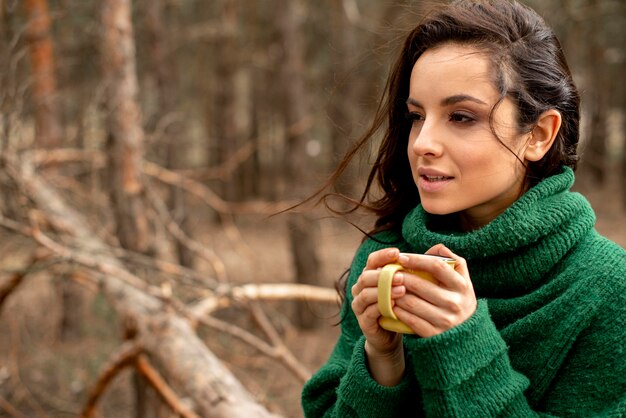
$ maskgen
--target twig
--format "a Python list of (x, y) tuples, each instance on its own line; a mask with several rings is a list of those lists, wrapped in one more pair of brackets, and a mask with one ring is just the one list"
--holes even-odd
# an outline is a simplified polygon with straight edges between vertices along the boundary
[(216, 167), (212, 167), (200, 169), (195, 169), (177, 170), (181, 174), (193, 178), (198, 181), (204, 181), (220, 179), (223, 180), (228, 180), (241, 164), (249, 158), (257, 147), (254, 141), (249, 141), (239, 148), (233, 153), (222, 163)]
[(175, 413), (185, 418), (198, 418), (200, 417), (184, 404), (156, 370), (151, 366), (145, 354), (139, 354), (136, 359), (136, 363), (137, 369), (147, 380), (150, 383), (160, 396)]
[(57, 148), (59, 149), (40, 150), (42, 149), (28, 151), (23, 154), (23, 157), (30, 160), (35, 166), (46, 167), (71, 162), (78, 162), (87, 161), (92, 163), (97, 168), (102, 168), (106, 166), (106, 156), (103, 152), (95, 150), (87, 150), (68, 148)]
[(294, 359), (285, 360), (284, 352), (280, 349), (272, 346), (258, 337), (251, 333), (231, 324), (212, 317), (206, 317), (202, 318), (198, 318), (198, 322), (217, 331), (228, 334), (247, 344), (272, 359), (283, 362), (286, 368), (296, 376), (300, 381), (304, 382), (310, 377), (310, 373), (300, 364)]
[(41, 245), (62, 257), (94, 270), (107, 274), (112, 275), (132, 286), (152, 296), (160, 298), (161, 294), (158, 288), (149, 285), (144, 281), (138, 277), (124, 269), (115, 265), (94, 259), (93, 254), (85, 253), (81, 251), (72, 249), (54, 241), (41, 232), (35, 225), (31, 230), (31, 237)]
[(0, 225), (4, 228), (13, 232), (16, 232), (22, 235), (30, 237), (32, 234), (31, 229), (16, 221), (9, 218), (3, 217), (5, 216), (0, 212)]
[(50, 253), (46, 252), (36, 251), (34, 255), (31, 258), (27, 266), (20, 271), (14, 274), (0, 284), (0, 313), (2, 312), (2, 308), (5, 301), (12, 292), (22, 283), (24, 279), (34, 268), (36, 264), (45, 259), (50, 257)]
[(299, 377), (303, 384), (305, 382), (311, 377), (311, 372), (302, 365), (288, 348), (283, 341), (279, 334), (258, 302), (252, 301), (248, 306), (255, 320), (268, 337), (272, 343), (277, 357), (291, 370)]
[(15, 418), (28, 418), (28, 417), (20, 412), (16, 409), (5, 399), (1, 396), (0, 397), (0, 408), (10, 415)]
[[(338, 296), (336, 290), (330, 288), (318, 287), (309, 285), (288, 283), (279, 283), (277, 284), (248, 284), (232, 287), (226, 290), (228, 293), (224, 296), (229, 296), (234, 300), (242, 302), (258, 300), (274, 301), (287, 300), (295, 300), (326, 303), (338, 303)], [(227, 307), (230, 299), (224, 298), (219, 299), (216, 295), (211, 295), (195, 304), (191, 309), (195, 317), (201, 317), (207, 315), (216, 310)]]
[[(111, 255), (107, 245), (99, 238), (95, 236), (83, 216), (65, 203), (55, 191), (25, 163), (20, 170), (13, 170), (9, 174), (18, 185), (48, 217), (53, 218), (55, 227), (57, 222), (66, 224), (67, 238), (71, 239), (77, 249), (55, 242), (40, 230), (35, 221), (30, 235), (45, 247), (60, 255), (91, 269), (96, 276), (106, 276), (106, 280), (99, 280), (102, 290), (123, 318), (137, 322), (137, 326), (142, 334), (144, 347), (159, 361), (168, 375), (180, 377), (180, 386), (193, 400), (200, 415), (243, 416), (237, 412), (243, 412), (250, 416), (274, 416), (253, 398), (241, 384), (207, 348), (193, 331), (189, 323), (172, 311), (177, 311), (190, 318), (189, 310), (177, 300), (148, 285), (143, 280), (126, 270), (120, 261)], [(180, 359), (190, 355), (197, 357), (193, 365)], [(161, 319), (154, 324), (148, 320), (157, 314)], [(101, 257), (96, 257), (88, 251), (102, 253)], [(154, 337), (153, 333), (162, 332), (161, 338)], [(162, 357), (168, 352), (167, 361)], [(177, 353), (184, 353), (178, 359)]]
[(252, 214), (271, 215), (293, 206), (297, 202), (293, 201), (285, 201), (276, 203), (263, 201), (253, 201), (240, 203), (228, 202), (225, 201), (209, 188), (199, 182), (184, 176), (176, 172), (169, 170), (150, 162), (144, 162), (143, 169), (146, 174), (159, 180), (164, 183), (177, 186), (198, 197), (219, 213), (222, 214)]
[[(188, 170), (182, 171), (172, 171), (150, 162), (144, 161), (142, 170), (148, 175), (156, 178), (164, 183), (177, 186), (200, 198), (220, 214), (250, 214), (269, 215), (277, 213), (290, 207), (297, 203), (296, 201), (268, 202), (264, 201), (234, 202), (225, 201), (209, 188), (196, 180), (186, 176), (194, 173)], [(69, 162), (92, 161), (97, 169), (106, 165), (106, 155), (101, 151), (66, 148), (64, 149), (27, 151), (22, 154), (22, 158), (42, 168)], [(242, 147), (222, 166), (211, 169), (216, 172), (229, 171), (234, 162), (238, 162), (250, 152), (247, 145)]]
[(225, 333), (230, 335), (249, 345), (264, 354), (272, 358), (276, 357), (273, 347), (258, 337), (251, 333), (230, 323), (208, 316), (210, 317), (197, 318), (198, 322), (217, 331)]
[(251, 250), (246, 246), (240, 232), (235, 224), (233, 217), (233, 205), (228, 203), (206, 186), (196, 181), (192, 180), (172, 171), (146, 161), (143, 166), (144, 173), (159, 180), (164, 183), (179, 187), (188, 192), (197, 196), (218, 213), (226, 234), (233, 243), (238, 243), (242, 253), (251, 254)]
[(111, 253), (120, 258), (133, 263), (141, 264), (142, 266), (157, 270), (167, 275), (173, 276), (178, 276), (183, 279), (192, 279), (192, 281), (187, 280), (185, 284), (212, 288), (219, 286), (219, 283), (217, 280), (210, 277), (197, 271), (169, 261), (159, 259), (136, 252), (131, 251), (123, 248), (111, 248)]
[(154, 191), (152, 187), (146, 186), (147, 195), (158, 215), (161, 221), (167, 229), (179, 242), (190, 250), (209, 262), (219, 281), (223, 282), (227, 281), (226, 269), (224, 264), (220, 258), (211, 250), (197, 241), (188, 236), (177, 223), (173, 220), (164, 203), (157, 195)]
[(95, 416), (96, 408), (98, 400), (102, 396), (108, 385), (112, 380), (121, 370), (130, 365), (133, 365), (138, 356), (142, 351), (142, 347), (136, 341), (128, 341), (123, 343), (119, 349), (112, 355), (108, 362), (103, 368), (95, 385), (93, 386), (86, 404), (80, 416), (82, 418), (90, 418)]

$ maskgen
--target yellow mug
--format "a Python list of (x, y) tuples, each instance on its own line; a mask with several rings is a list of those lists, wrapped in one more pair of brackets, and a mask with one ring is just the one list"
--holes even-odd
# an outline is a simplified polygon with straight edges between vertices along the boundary
[[(378, 321), (380, 326), (387, 330), (399, 333), (410, 334), (414, 334), (410, 327), (398, 319), (394, 313), (392, 307), (391, 295), (392, 281), (394, 274), (398, 271), (405, 271), (436, 284), (439, 282), (429, 273), (424, 271), (416, 271), (407, 269), (399, 264), (393, 263), (383, 267), (380, 273), (377, 286), (378, 298), (378, 306), (381, 316)], [(453, 268), (457, 262), (453, 259), (439, 256), (427, 255), (430, 257), (436, 257), (446, 262)]]

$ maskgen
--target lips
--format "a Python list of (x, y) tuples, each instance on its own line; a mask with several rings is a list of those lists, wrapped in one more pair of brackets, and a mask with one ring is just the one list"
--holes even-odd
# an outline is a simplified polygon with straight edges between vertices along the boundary
[(450, 183), (450, 181), (454, 179), (454, 177), (448, 175), (444, 172), (435, 169), (427, 168), (422, 167), (417, 170), (419, 177), (417, 184), (419, 190), (423, 192), (435, 192), (440, 190)]
[(423, 167), (419, 167), (417, 170), (417, 174), (427, 180), (432, 181), (445, 180), (453, 178), (453, 176), (449, 176), (446, 172), (442, 171), (436, 169)]

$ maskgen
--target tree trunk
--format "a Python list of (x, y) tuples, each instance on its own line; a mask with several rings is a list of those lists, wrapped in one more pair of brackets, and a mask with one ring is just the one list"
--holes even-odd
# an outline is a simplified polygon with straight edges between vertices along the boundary
[[(277, 4), (277, 16), (284, 56), (281, 71), (281, 81), (284, 88), (284, 110), (286, 126), (286, 145), (284, 173), (293, 197), (302, 197), (305, 192), (306, 180), (313, 169), (311, 160), (307, 157), (306, 146), (310, 138), (307, 132), (306, 119), (309, 115), (308, 93), (305, 87), (305, 81), (303, 77), (305, 44), (302, 34), (301, 25), (305, 15), (304, 5), (298, 0), (279, 0)], [(318, 284), (321, 269), (318, 248), (316, 229), (314, 222), (301, 214), (291, 214), (288, 221), (289, 238), (292, 254), (296, 282), (304, 284)], [(304, 328), (314, 328), (321, 324), (320, 318), (311, 311), (308, 305), (301, 303), (297, 309), (297, 324)]]
[(588, 92), (589, 107), (591, 116), (588, 141), (584, 155), (584, 163), (594, 182), (601, 187), (606, 183), (607, 151), (607, 116), (609, 112), (609, 93), (606, 70), (607, 64), (605, 58), (606, 46), (604, 42), (604, 31), (602, 25), (601, 8), (592, 6), (593, 0), (585, 4), (592, 12), (589, 37), (587, 69), (588, 73), (588, 83), (593, 86)]
[(109, 169), (111, 196), (114, 209), (118, 237), (123, 248), (144, 253), (148, 250), (148, 224), (142, 196), (143, 188), (141, 173), (143, 153), (143, 130), (140, 109), (136, 99), (138, 90), (135, 61), (135, 47), (134, 43), (130, 0), (102, 0), (103, 35), (102, 54), (103, 70), (106, 86), (107, 121), (109, 138)]
[[(235, 97), (236, 85), (236, 76), (238, 69), (237, 44), (237, 20), (238, 6), (236, 0), (225, 0), (221, 11), (222, 33), (222, 39), (217, 50), (216, 71), (216, 77), (218, 81), (216, 85), (215, 105), (212, 119), (215, 132), (215, 142), (212, 148), (216, 151), (212, 159), (214, 164), (222, 164), (234, 154), (241, 143), (239, 138), (236, 119), (238, 114)], [(228, 201), (240, 200), (241, 195), (233, 176), (220, 179), (221, 185), (221, 196)]]
[(27, 19), (26, 37), (28, 43), (31, 60), (33, 79), (33, 97), (35, 113), (36, 131), (36, 145), (43, 148), (54, 148), (60, 145), (62, 134), (58, 107), (56, 103), (56, 85), (54, 63), (53, 45), (50, 35), (50, 19), (47, 0), (24, 0), (23, 4)]
[[(106, 86), (107, 121), (108, 129), (108, 171), (110, 182), (110, 193), (116, 225), (116, 234), (122, 247), (138, 253), (148, 253), (148, 224), (143, 196), (143, 186), (141, 172), (144, 134), (140, 109), (137, 101), (138, 87), (135, 59), (135, 49), (130, 0), (103, 0), (102, 4), (103, 10), (102, 14), (103, 30), (102, 56), (103, 70)], [(135, 382), (136, 396), (136, 417), (141, 418), (148, 417), (152, 410), (157, 410), (160, 405), (156, 402), (150, 402), (150, 392), (144, 378), (136, 376)]]
[[(51, 23), (48, 8), (47, 0), (25, 0), (23, 4), (27, 20), (26, 37), (28, 44), (31, 60), (33, 79), (33, 95), (35, 118), (35, 142), (38, 147), (45, 148), (54, 148), (61, 145), (62, 130), (57, 98), (53, 43), (50, 34)], [(61, 301), (61, 317), (59, 329), (59, 337), (64, 341), (77, 340), (81, 335), (87, 292), (77, 283), (72, 280), (70, 275), (64, 275), (57, 284), (57, 288)]]
[[(352, 80), (351, 73), (357, 69), (353, 68), (351, 52), (362, 48), (356, 44), (356, 30), (347, 14), (346, 1), (333, 1), (331, 30), (333, 64), (329, 72), (330, 77), (331, 94), (328, 111), (331, 122), (331, 137), (332, 157), (330, 161), (334, 168), (345, 155), (352, 141), (354, 119), (351, 112), (357, 102), (356, 91), (357, 84)], [(337, 192), (350, 196), (356, 185), (356, 176), (355, 167), (352, 163), (346, 170), (337, 185)]]
[[(622, 205), (622, 209), (626, 214), (626, 81), (623, 75), (626, 73), (626, 60), (623, 55), (618, 65), (617, 74), (622, 74), (616, 78), (619, 84), (617, 91), (617, 108), (621, 115), (621, 134), (622, 144), (621, 167), (617, 169), (622, 171), (618, 183), (618, 187), (621, 187)], [(626, 45), (626, 28), (621, 25), (620, 35), (622, 40), (621, 45)], [(623, 20), (626, 19), (626, 4), (621, 1), (621, 15)], [(624, 51), (622, 47), (622, 55)]]
[[(185, 151), (189, 146), (186, 125), (181, 115), (175, 115), (180, 108), (179, 84), (177, 74), (176, 63), (171, 54), (172, 48), (169, 43), (165, 28), (164, 0), (146, 0), (144, 4), (146, 23), (152, 67), (154, 71), (158, 90), (158, 100), (159, 106), (157, 119), (172, 118), (164, 130), (164, 137), (166, 153), (165, 159), (165, 166), (170, 169), (181, 169), (185, 167)], [(175, 220), (183, 231), (189, 236), (193, 235), (190, 224), (183, 192), (177, 187), (171, 186), (168, 204)], [(187, 267), (192, 267), (194, 259), (193, 253), (177, 239), (175, 247), (177, 257), (180, 264)]]

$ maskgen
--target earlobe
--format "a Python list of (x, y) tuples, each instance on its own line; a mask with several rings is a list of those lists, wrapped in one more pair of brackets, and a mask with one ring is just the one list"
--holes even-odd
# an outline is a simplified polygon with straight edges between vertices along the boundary
[(561, 125), (562, 119), (560, 112), (554, 109), (550, 109), (541, 114), (535, 126), (531, 132), (530, 138), (523, 157), (528, 161), (539, 161), (550, 149), (557, 135)]

